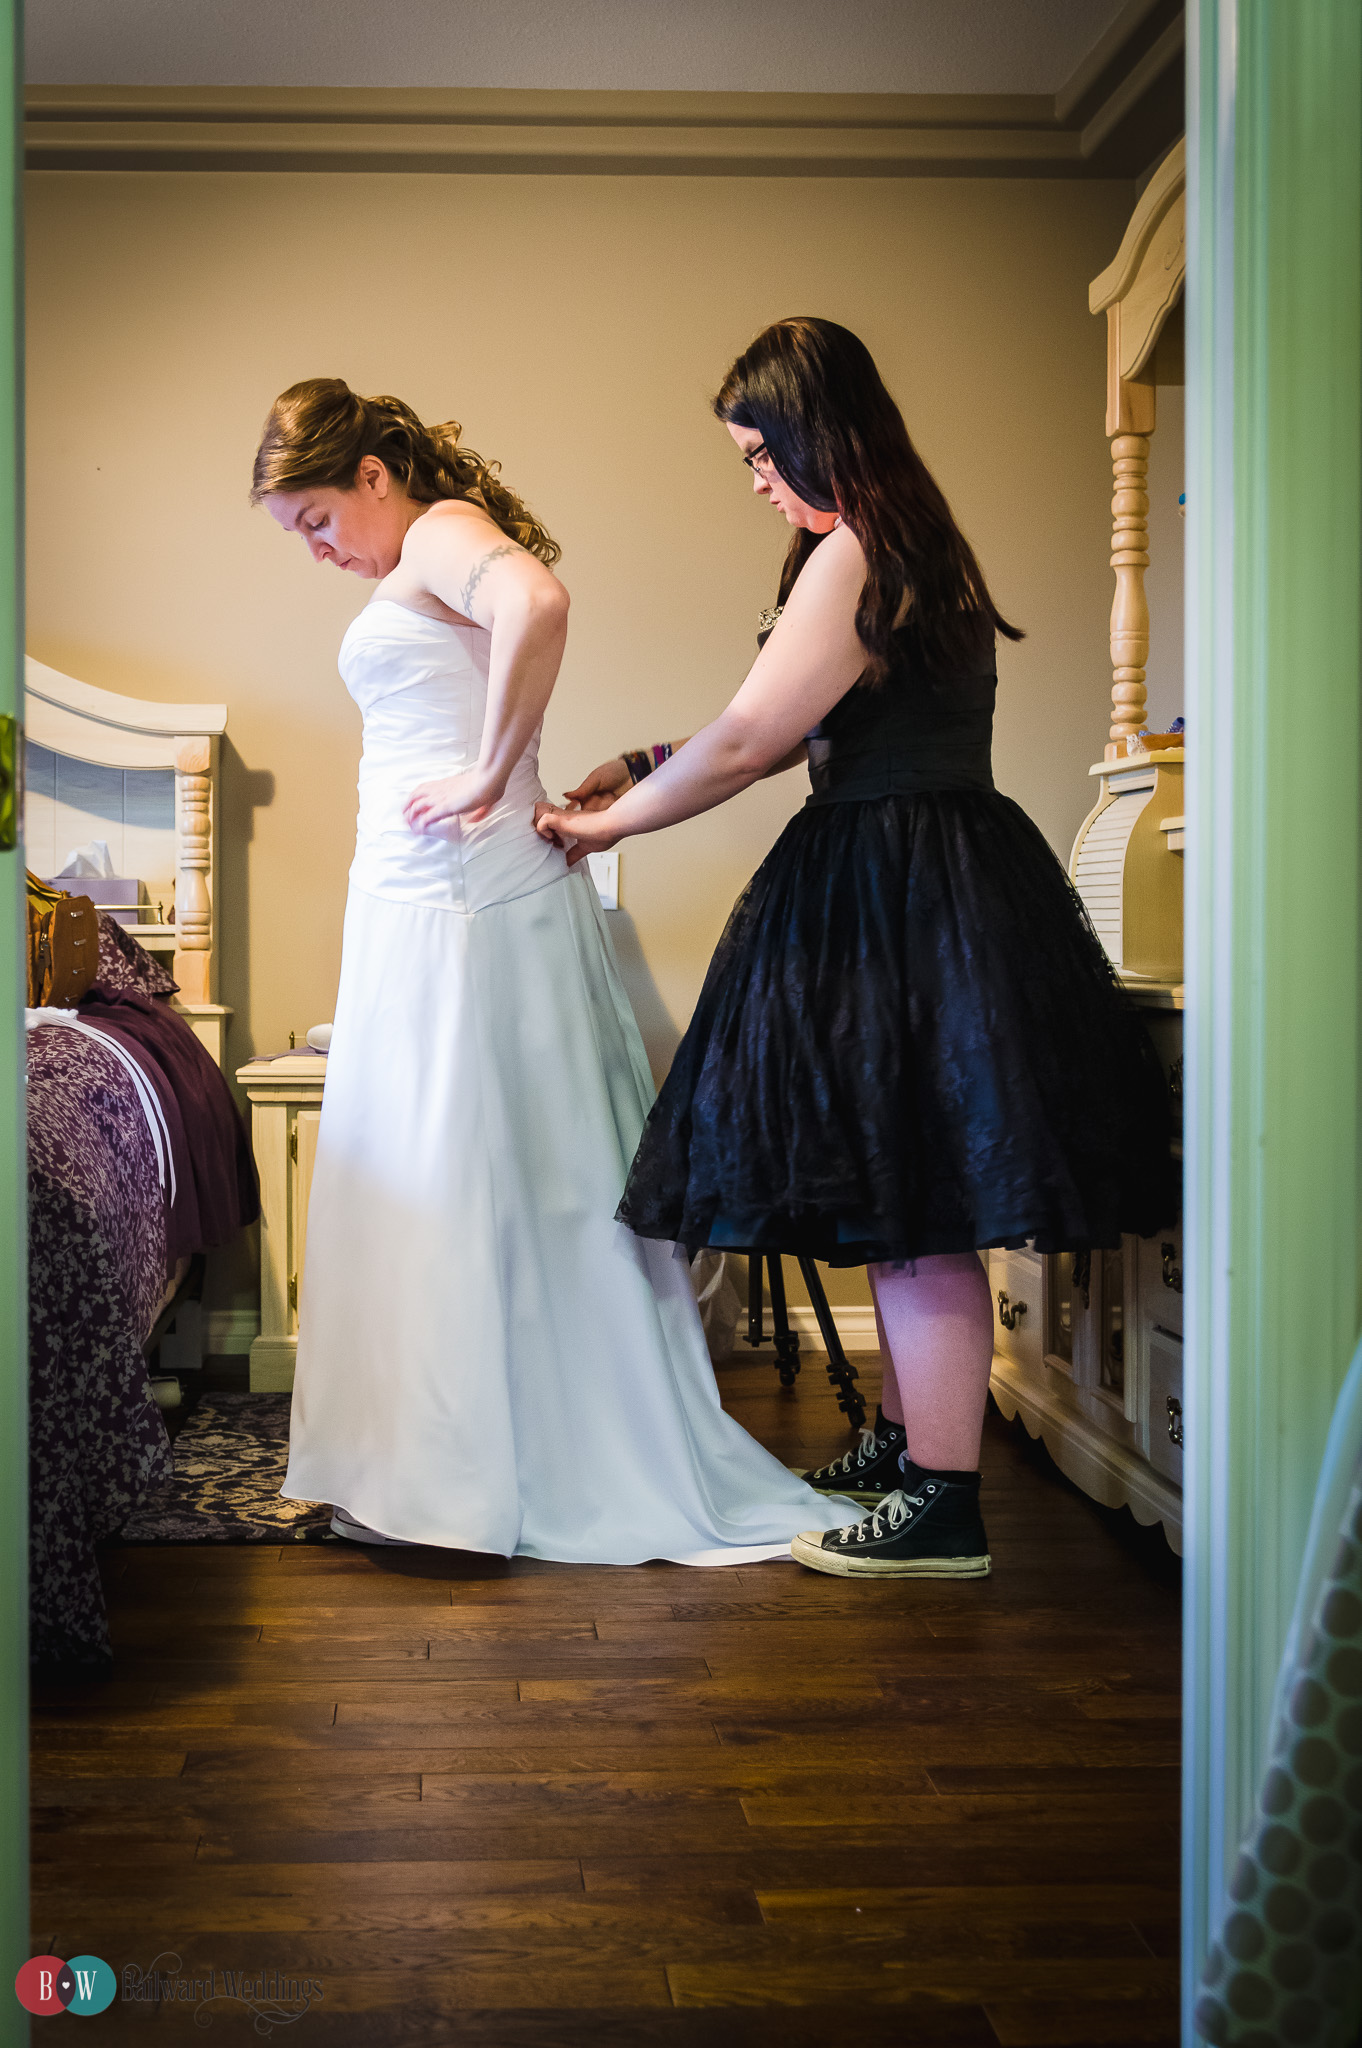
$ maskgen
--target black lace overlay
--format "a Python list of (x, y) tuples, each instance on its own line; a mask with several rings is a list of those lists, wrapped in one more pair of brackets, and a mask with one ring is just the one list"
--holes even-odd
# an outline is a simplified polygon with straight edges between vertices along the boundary
[[(1118, 1245), (1123, 1231), (1150, 1234), (1177, 1213), (1168, 1091), (1160, 1062), (1052, 849), (1022, 811), (987, 781), (987, 721), (974, 701), (975, 744), (936, 769), (953, 787), (837, 798), (836, 718), (820, 791), (789, 825), (737, 904), (712, 962), (693, 1018), (646, 1126), (618, 1215), (642, 1237), (805, 1254), (839, 1266), (1028, 1242), (1042, 1251)], [(873, 698), (860, 690), (843, 723), (856, 733), (855, 787), (873, 787)], [(913, 770), (903, 750), (902, 708), (893, 706), (893, 769), (898, 785)]]

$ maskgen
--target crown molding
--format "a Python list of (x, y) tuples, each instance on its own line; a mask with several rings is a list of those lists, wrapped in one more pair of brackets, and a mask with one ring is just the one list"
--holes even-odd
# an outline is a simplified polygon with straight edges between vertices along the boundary
[(1057, 95), (875, 95), (387, 89), (31, 87), (26, 100), (26, 161), (38, 171), (340, 171), (891, 177), (914, 176), (1134, 177), (1181, 130), (1181, 11), (1168, 0), (1132, 0), (1082, 72)]

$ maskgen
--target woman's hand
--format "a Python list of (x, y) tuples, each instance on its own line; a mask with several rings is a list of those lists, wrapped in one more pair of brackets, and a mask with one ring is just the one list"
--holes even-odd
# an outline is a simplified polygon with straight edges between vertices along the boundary
[(504, 793), (481, 768), (476, 768), (420, 785), (404, 800), (403, 813), (409, 826), (415, 833), (452, 839), (457, 837), (459, 820), (477, 824), (487, 816)]
[(608, 850), (617, 844), (621, 834), (613, 830), (607, 817), (600, 811), (592, 813), (576, 805), (557, 807), (542, 803), (535, 806), (535, 827), (542, 837), (567, 851), (569, 867), (575, 865), (589, 853)]
[(628, 766), (622, 757), (614, 757), (592, 770), (577, 787), (565, 792), (565, 803), (576, 803), (585, 813), (598, 812), (609, 807), (633, 784)]

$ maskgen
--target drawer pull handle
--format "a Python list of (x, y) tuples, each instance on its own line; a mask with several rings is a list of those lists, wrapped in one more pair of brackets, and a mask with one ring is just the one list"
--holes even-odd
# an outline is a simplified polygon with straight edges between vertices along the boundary
[(1176, 1248), (1172, 1242), (1166, 1241), (1160, 1244), (1163, 1284), (1172, 1291), (1179, 1293), (1183, 1292), (1182, 1272), (1181, 1267), (1174, 1263)]
[(1168, 1438), (1174, 1445), (1181, 1446), (1183, 1442), (1182, 1403), (1170, 1394), (1166, 1401), (1166, 1410), (1168, 1418)]
[(1028, 1305), (1024, 1301), (1012, 1302), (1007, 1292), (1001, 1289), (998, 1294), (998, 1308), (999, 1318), (1003, 1328), (1012, 1332), (1018, 1327), (1019, 1319), (1026, 1314)]

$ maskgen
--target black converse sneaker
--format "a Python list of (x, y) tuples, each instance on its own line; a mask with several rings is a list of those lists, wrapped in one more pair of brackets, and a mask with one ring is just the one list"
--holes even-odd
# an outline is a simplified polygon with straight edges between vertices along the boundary
[(899, 1461), (905, 1449), (905, 1430), (903, 1424), (886, 1420), (881, 1406), (877, 1408), (874, 1426), (862, 1429), (857, 1447), (836, 1460), (804, 1475), (805, 1481), (813, 1490), (846, 1497), (865, 1505), (876, 1505), (903, 1484), (903, 1476)]
[(931, 1476), (910, 1465), (901, 1488), (891, 1493), (861, 1522), (828, 1532), (812, 1531), (795, 1536), (790, 1549), (795, 1560), (819, 1572), (837, 1576), (874, 1578), (921, 1577), (965, 1578), (988, 1575), (992, 1567), (979, 1505), (979, 1477), (966, 1481)]

